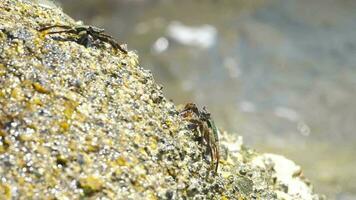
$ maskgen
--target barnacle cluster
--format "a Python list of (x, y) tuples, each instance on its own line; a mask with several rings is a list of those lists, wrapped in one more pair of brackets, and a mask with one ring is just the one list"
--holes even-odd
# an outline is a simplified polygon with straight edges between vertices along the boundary
[[(174, 104), (163, 97), (162, 87), (156, 84), (150, 72), (142, 68), (138, 62), (138, 56), (133, 52), (114, 52), (104, 47), (86, 47), (72, 41), (58, 41), (38, 30), (46, 24), (64, 24), (75, 27), (77, 23), (58, 8), (46, 7), (23, 0), (0, 0), (0, 199), (78, 199), (82, 198), (101, 199), (277, 199), (279, 187), (273, 175), (273, 167), (254, 166), (251, 162), (256, 155), (252, 150), (241, 147), (241, 143), (227, 143), (227, 136), (222, 136), (220, 165), (218, 172), (212, 176), (211, 166), (201, 155), (206, 151), (195, 139), (195, 134), (188, 126), (189, 122), (180, 116), (178, 110)], [(234, 145), (239, 151), (231, 152), (228, 145)], [(317, 197), (310, 192), (310, 197)]]

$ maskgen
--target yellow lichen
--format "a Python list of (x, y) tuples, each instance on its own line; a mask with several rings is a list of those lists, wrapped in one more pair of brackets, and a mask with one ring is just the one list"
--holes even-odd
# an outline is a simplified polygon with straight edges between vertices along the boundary
[(101, 178), (94, 175), (90, 176), (88, 176), (80, 179), (79, 182), (79, 187), (83, 189), (85, 195), (91, 195), (96, 192), (97, 192), (103, 189), (104, 183), (102, 179)]
[(96, 144), (92, 143), (87, 143), (86, 146), (86, 152), (90, 153), (91, 152), (98, 152), (100, 150), (100, 146)]
[(153, 138), (150, 139), (150, 144), (149, 145), (152, 150), (156, 150), (157, 148), (157, 140)]
[(24, 51), (23, 45), (17, 44), (17, 45), (16, 49), (18, 53), (23, 54), (24, 54), (25, 50)]
[(70, 126), (70, 125), (67, 121), (63, 120), (63, 121), (58, 122), (59, 128), (60, 126), (60, 131), (63, 133), (67, 132), (69, 130)]
[(38, 92), (41, 93), (46, 94), (50, 93), (50, 90), (46, 88), (39, 83), (36, 82), (32, 84), (33, 88)]
[(31, 134), (22, 134), (19, 136), (19, 140), (22, 142), (30, 141), (34, 139), (34, 136)]
[(41, 99), (37, 97), (33, 97), (31, 100), (31, 103), (39, 106), (43, 106), (43, 103)]
[(15, 87), (11, 92), (11, 97), (19, 101), (23, 100), (24, 99), (24, 95), (21, 88), (19, 87)]
[(0, 62), (0, 76), (2, 76), (6, 74), (6, 67), (2, 64)]
[(5, 92), (1, 90), (0, 91), (0, 96), (1, 98), (5, 97)]
[(229, 200), (226, 196), (222, 196), (221, 199), (222, 200)]
[(116, 165), (117, 164), (120, 166), (127, 166), (128, 163), (127, 163), (126, 159), (121, 156), (119, 157), (117, 158), (119, 159), (116, 159), (115, 163), (116, 161)]
[(64, 104), (64, 109), (63, 113), (64, 115), (67, 119), (71, 119), (73, 114), (75, 110), (78, 105), (78, 103), (71, 101), (66, 101)]
[(146, 193), (148, 193), (147, 196), (149, 200), (158, 200), (158, 198), (156, 194), (152, 191), (151, 190)]
[(11, 192), (11, 188), (8, 184), (0, 183), (0, 199), (9, 200), (10, 200), (12, 196)]
[(166, 120), (165, 123), (168, 127), (171, 127), (173, 123), (171, 120)]
[(142, 117), (139, 115), (133, 115), (132, 118), (133, 121), (137, 121), (142, 120)]
[(146, 148), (140, 148), (139, 147), (138, 152), (145, 156), (147, 156), (148, 155), (145, 149)]

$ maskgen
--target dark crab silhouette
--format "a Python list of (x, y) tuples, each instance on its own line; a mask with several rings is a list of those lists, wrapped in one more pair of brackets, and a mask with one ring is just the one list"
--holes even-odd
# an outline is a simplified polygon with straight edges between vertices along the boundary
[(50, 25), (52, 26), (47, 26), (40, 29), (38, 30), (41, 31), (41, 32), (56, 28), (61, 29), (63, 30), (60, 30), (47, 32), (46, 34), (59, 34), (63, 33), (74, 34), (80, 37), (76, 40), (77, 43), (85, 46), (86, 47), (92, 46), (94, 42), (98, 40), (102, 42), (105, 42), (109, 44), (115, 49), (117, 49), (126, 54), (128, 53), (125, 47), (122, 47), (125, 45), (120, 45), (113, 37), (104, 33), (104, 29), (99, 28), (92, 26), (83, 25), (74, 27), (66, 25)]
[(219, 132), (214, 123), (209, 112), (206, 111), (205, 107), (200, 111), (195, 104), (191, 103), (187, 103), (185, 107), (180, 113), (184, 118), (191, 122), (190, 127), (198, 132), (200, 136), (200, 140), (201, 144), (205, 144), (210, 154), (211, 160), (211, 165), (215, 172), (217, 172), (220, 159), (219, 146), (219, 138), (218, 136)]

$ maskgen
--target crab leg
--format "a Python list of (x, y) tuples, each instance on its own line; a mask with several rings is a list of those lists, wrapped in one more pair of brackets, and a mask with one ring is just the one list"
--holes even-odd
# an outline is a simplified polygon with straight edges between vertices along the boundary
[(72, 29), (72, 27), (67, 25), (53, 25), (51, 26), (44, 27), (38, 30), (40, 31), (40, 32), (54, 28), (59, 28), (68, 29)]
[(114, 46), (114, 49), (118, 49), (126, 54), (128, 53), (127, 51), (120, 46), (120, 44), (118, 44), (112, 36), (107, 35), (103, 33), (97, 34), (98, 33), (92, 35), (94, 35), (94, 36), (102, 41), (109, 43), (113, 48)]

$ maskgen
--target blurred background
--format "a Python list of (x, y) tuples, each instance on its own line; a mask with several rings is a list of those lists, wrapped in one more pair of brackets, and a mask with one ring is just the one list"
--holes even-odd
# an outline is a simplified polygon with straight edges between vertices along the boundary
[[(356, 4), (356, 0), (168, 0), (58, 0), (53, 3), (59, 5), (64, 11), (77, 20), (103, 28), (120, 42), (127, 43), (130, 50), (136, 50), (140, 57), (140, 63), (144, 68), (152, 70), (156, 81), (164, 86), (165, 95), (177, 104), (195, 102), (201, 106), (207, 106), (217, 124), (225, 130), (243, 136), (246, 144), (262, 152), (272, 152), (287, 156), (303, 167), (304, 173), (314, 185), (317, 192), (326, 194), (329, 199), (347, 200), (356, 199)], [(36, 0), (42, 4), (52, 5), (44, 0)]]

